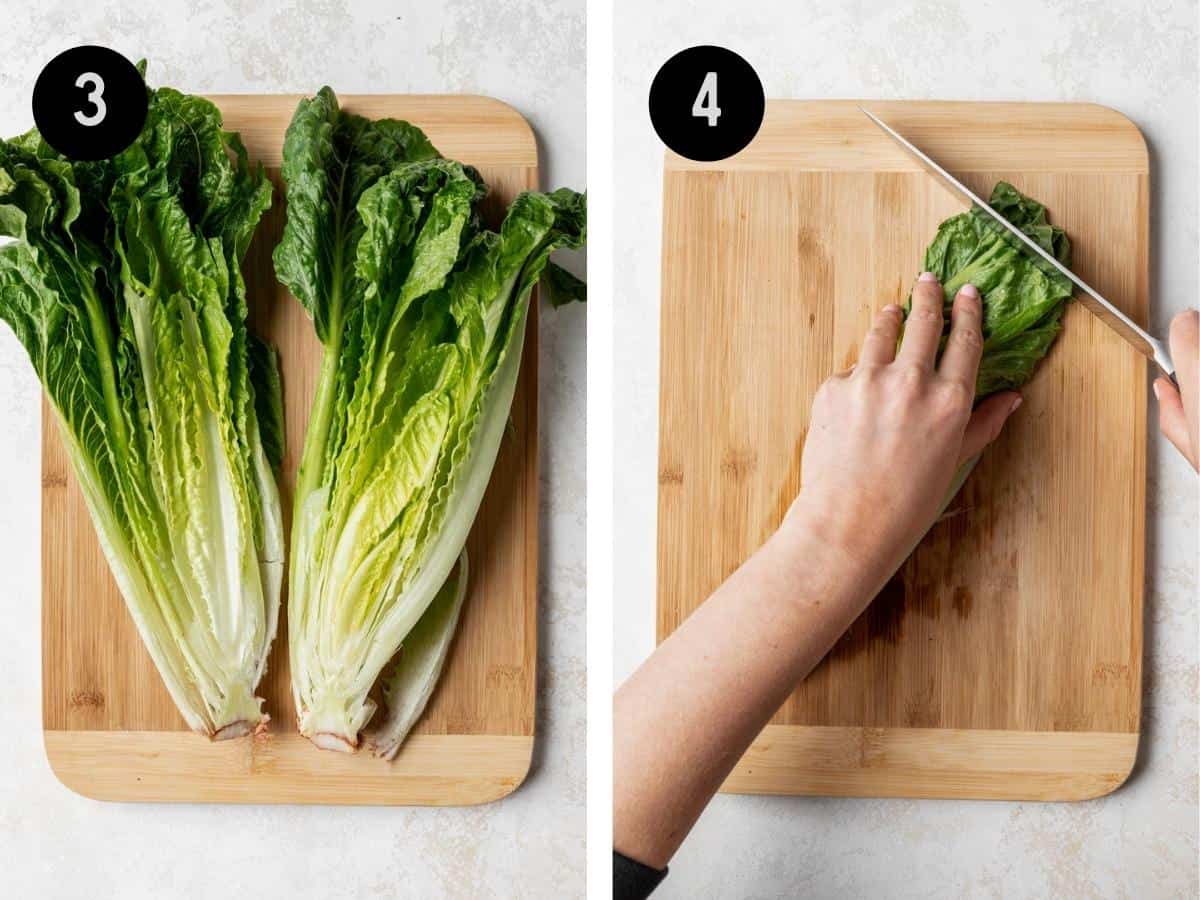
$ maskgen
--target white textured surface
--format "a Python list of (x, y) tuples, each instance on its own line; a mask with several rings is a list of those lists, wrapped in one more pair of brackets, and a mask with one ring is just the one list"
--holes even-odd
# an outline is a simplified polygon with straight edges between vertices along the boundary
[[(662, 150), (645, 113), (649, 81), (667, 57), (690, 44), (719, 43), (741, 53), (758, 70), (768, 97), (1092, 101), (1119, 108), (1143, 129), (1152, 153), (1152, 323), (1161, 333), (1173, 312), (1197, 303), (1197, 7), (1195, 2), (1085, 0), (885, 3), (742, 2), (732, 15), (729, 5), (618, 0), (616, 86), (616, 219), (636, 226), (616, 233), (615, 256), (623, 262), (616, 308), (616, 648), (614, 667), (618, 682), (632, 671), (653, 645), (661, 164)], [(1126, 786), (1106, 799), (1078, 804), (1037, 804), (718, 797), (680, 852), (660, 893), (664, 897), (1197, 897), (1197, 478), (1155, 432), (1149, 456), (1145, 717), (1139, 766)]]
[[(39, 614), (39, 387), (17, 341), (0, 326), (0, 655), (8, 683), (0, 710), (0, 896), (33, 898), (286, 897), (570, 897), (583, 895), (584, 775), (584, 311), (575, 307), (542, 316), (542, 556), (538, 740), (534, 772), (513, 796), (490, 806), (464, 809), (245, 807), (104, 804), (77, 797), (58, 784), (45, 762), (41, 741)], [(36, 73), (56, 52), (79, 43), (101, 43), (150, 63), (149, 80), (195, 92), (310, 92), (327, 82), (340, 92), (484, 93), (509, 102), (528, 118), (540, 139), (544, 185), (584, 187), (584, 10), (582, 0), (451, 0), (419, 4), (325, 0), (279, 4), (164, 1), (139, 5), (93, 0), (85, 3), (4, 3), (4, 56), (0, 64), (0, 134), (10, 135), (31, 126), (28, 99)]]

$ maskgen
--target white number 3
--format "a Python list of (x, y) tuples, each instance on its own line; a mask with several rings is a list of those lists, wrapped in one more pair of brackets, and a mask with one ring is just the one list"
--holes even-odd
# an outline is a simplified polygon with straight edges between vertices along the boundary
[(721, 111), (717, 104), (717, 72), (708, 72), (705, 76), (698, 93), (693, 103), (692, 110), (693, 117), (706, 118), (709, 127), (717, 126)]
[(91, 88), (85, 99), (94, 106), (94, 112), (85, 115), (82, 111), (74, 111), (74, 117), (79, 123), (86, 127), (96, 126), (105, 120), (107, 110), (103, 95), (105, 85), (101, 77), (93, 72), (85, 72), (78, 77), (75, 83), (76, 88)]

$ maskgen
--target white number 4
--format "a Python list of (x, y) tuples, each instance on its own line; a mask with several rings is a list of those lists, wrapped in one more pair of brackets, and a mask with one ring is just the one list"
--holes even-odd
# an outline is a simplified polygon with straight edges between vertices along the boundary
[(707, 118), (708, 127), (716, 127), (722, 110), (717, 105), (717, 72), (708, 72), (705, 76), (698, 93), (693, 103), (692, 110), (693, 117)]

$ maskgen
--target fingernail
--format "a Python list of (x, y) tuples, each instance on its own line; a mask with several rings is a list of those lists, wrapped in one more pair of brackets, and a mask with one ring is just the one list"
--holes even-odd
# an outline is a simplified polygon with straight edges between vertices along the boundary
[(926, 271), (920, 274), (917, 280), (920, 282), (937, 282), (937, 277), (932, 272)]
[(1157, 379), (1152, 383), (1152, 387), (1157, 400), (1161, 403), (1162, 395), (1162, 385), (1159, 379)]
[(883, 312), (894, 314), (902, 313), (902, 308), (896, 304), (888, 304), (883, 307)]
[(1012, 403), (1010, 410), (1009, 415), (1011, 415), (1022, 405), (1023, 401), (1023, 397), (1018, 393)]
[(972, 299), (979, 299), (980, 294), (977, 288), (972, 283), (965, 283), (959, 290), (959, 294)]

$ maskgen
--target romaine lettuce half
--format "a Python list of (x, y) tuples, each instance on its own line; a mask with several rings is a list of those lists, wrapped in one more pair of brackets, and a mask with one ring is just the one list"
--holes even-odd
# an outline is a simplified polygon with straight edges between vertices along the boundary
[[(486, 190), (475, 170), (440, 156), (419, 128), (394, 119), (373, 121), (342, 111), (329, 87), (300, 103), (285, 139), (283, 170), (289, 217), (275, 256), (277, 276), (308, 310), (324, 350), (294, 501), (288, 628), (292, 681), (301, 732), (325, 749), (353, 750), (369, 722), (376, 751), (392, 757), (423, 708), (444, 661), (466, 587), (465, 542), (489, 479), (509, 415), (518, 374), (530, 294), (556, 248), (581, 246), (585, 238), (585, 197), (570, 190), (522, 194), (513, 201), (497, 233), (484, 229), (475, 211)], [(401, 660), (386, 681), (387, 715), (372, 723), (377, 704), (368, 695), (399, 650)], [(582, 297), (582, 283), (559, 274), (553, 296), (563, 301)], [(449, 578), (461, 556), (459, 575)]]
[(256, 225), (271, 201), (271, 186), (261, 167), (251, 167), (238, 136), (224, 131), (219, 110), (206, 100), (165, 88), (150, 91), (148, 120), (134, 144), (110, 161), (70, 163), (33, 132), (0, 144), (0, 233), (16, 240), (0, 249), (0, 315), (23, 343), (43, 385), (108, 562), (138, 629), (178, 709), (193, 729), (214, 738), (234, 737), (267, 721), (255, 692), (277, 626), (284, 551), (280, 503), (272, 470), (283, 443), (279, 381), (273, 351), (247, 332), (245, 289), (239, 267)]
[[(976, 401), (1002, 390), (1015, 390), (1028, 381), (1058, 335), (1062, 313), (1073, 292), (1071, 281), (1044, 261), (1025, 250), (1024, 246), (982, 210), (974, 208), (943, 221), (925, 254), (923, 269), (936, 275), (944, 288), (944, 323), (939, 358), (949, 335), (951, 307), (958, 291), (966, 282), (977, 286), (982, 296), (984, 341), (975, 392)], [(997, 182), (987, 203), (1066, 266), (1070, 267), (1071, 244), (1063, 230), (1048, 223), (1045, 207), (1004, 181)], [(956, 472), (942, 505), (943, 514), (978, 461), (978, 456), (965, 461)], [(905, 306), (911, 311), (911, 294)]]

